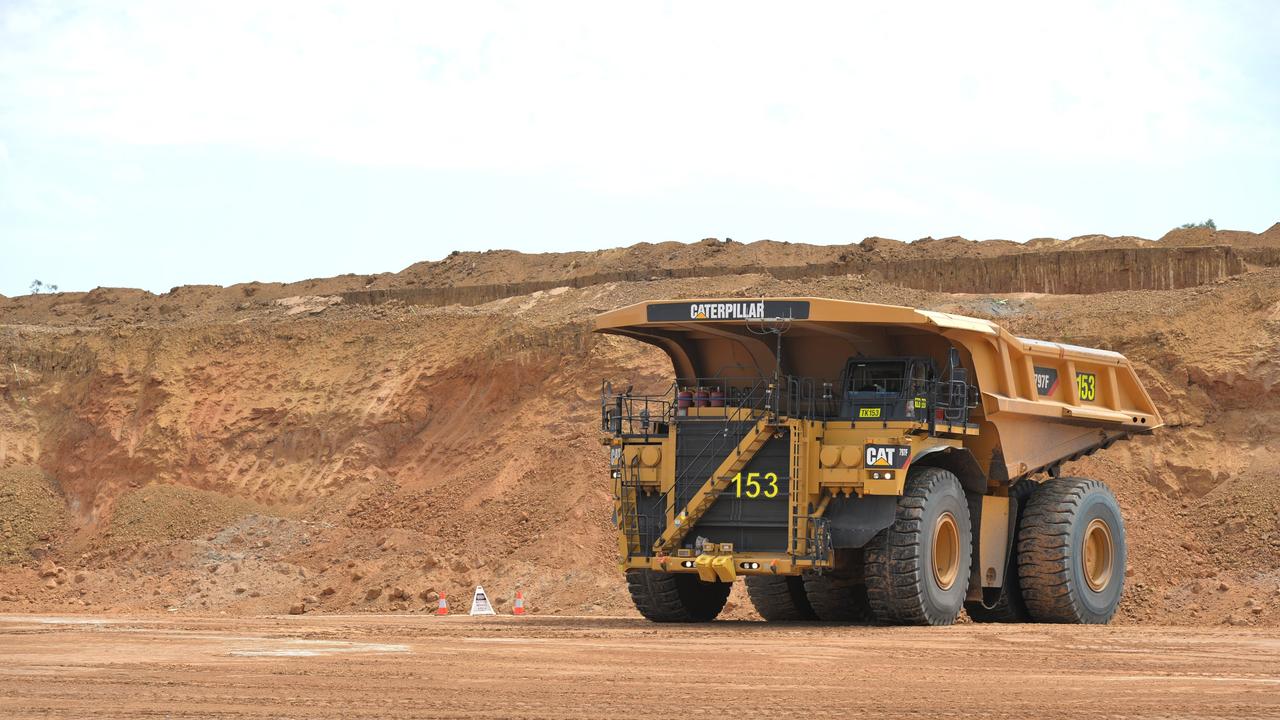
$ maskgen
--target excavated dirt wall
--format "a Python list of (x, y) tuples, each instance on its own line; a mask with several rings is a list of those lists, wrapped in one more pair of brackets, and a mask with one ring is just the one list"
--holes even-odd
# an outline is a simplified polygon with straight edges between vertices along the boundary
[(1265, 267), (1271, 267), (1280, 266), (1280, 248), (1267, 247), (1265, 248), (1242, 248), (1238, 250), (1239, 253), (1247, 263)]
[(1179, 248), (1121, 248), (1017, 254), (988, 258), (961, 258), (920, 260), (876, 266), (868, 273), (899, 285), (933, 291), (959, 293), (1023, 293), (1086, 294), (1134, 290), (1168, 290), (1198, 286), (1222, 280), (1245, 271), (1245, 264), (1236, 250), (1223, 246)]
[(906, 287), (953, 293), (997, 292), (1002, 293), (1026, 292), (1068, 294), (1084, 294), (1124, 290), (1166, 290), (1202, 285), (1244, 272), (1246, 265), (1239, 252), (1228, 246), (1202, 246), (1194, 247), (1152, 247), (1017, 253), (991, 257), (951, 257), (888, 261), (869, 256), (857, 256), (841, 261), (779, 266), (752, 265), (679, 267), (643, 266), (585, 275), (565, 274), (562, 278), (526, 282), (435, 287), (403, 287), (352, 291), (340, 293), (345, 303), (374, 304), (397, 301), (413, 305), (478, 305), (503, 298), (529, 294), (561, 287), (581, 288), (608, 283), (753, 274), (765, 274), (784, 281), (853, 274), (867, 275)]

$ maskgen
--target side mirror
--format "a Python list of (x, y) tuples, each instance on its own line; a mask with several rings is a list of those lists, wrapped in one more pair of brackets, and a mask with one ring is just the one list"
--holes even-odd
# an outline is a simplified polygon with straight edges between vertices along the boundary
[(953, 347), (949, 349), (948, 362), (948, 379), (952, 382), (967, 382), (967, 370), (961, 365), (959, 352), (957, 348)]

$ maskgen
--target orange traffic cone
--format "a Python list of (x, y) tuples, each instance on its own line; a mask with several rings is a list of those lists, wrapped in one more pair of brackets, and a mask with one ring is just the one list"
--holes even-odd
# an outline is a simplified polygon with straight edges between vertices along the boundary
[(448, 615), (449, 611), (445, 593), (443, 591), (439, 593), (438, 608), (436, 612), (436, 616), (443, 616)]
[(525, 614), (524, 599), (522, 592), (517, 589), (513, 609), (513, 615), (521, 616)]

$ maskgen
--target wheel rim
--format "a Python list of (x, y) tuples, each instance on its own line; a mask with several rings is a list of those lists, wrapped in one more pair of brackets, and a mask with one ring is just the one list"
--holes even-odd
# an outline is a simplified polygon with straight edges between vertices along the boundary
[(949, 512), (945, 512), (940, 515), (935, 524), (933, 544), (932, 561), (933, 576), (938, 587), (945, 591), (952, 587), (959, 572), (960, 558), (960, 550), (959, 533), (954, 516)]
[(1104, 520), (1099, 518), (1091, 521), (1085, 530), (1082, 551), (1084, 562), (1084, 574), (1086, 582), (1094, 592), (1100, 592), (1107, 587), (1111, 579), (1113, 568), (1113, 542), (1110, 528)]

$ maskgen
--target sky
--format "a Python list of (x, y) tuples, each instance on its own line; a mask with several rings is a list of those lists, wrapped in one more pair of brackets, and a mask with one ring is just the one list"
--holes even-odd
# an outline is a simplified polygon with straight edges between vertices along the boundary
[(1263, 231), (1280, 216), (1280, 2), (1259, 2), (891, 3), (314, 2), (0, 0), (0, 295), (26, 294), (34, 278), (68, 291), (120, 285), (162, 292), (184, 284), (277, 281), (396, 270), (458, 250), (565, 251), (708, 237), (846, 244), (869, 236), (1031, 239), (1097, 233), (1158, 237), (1177, 224), (1213, 218), (1219, 227)]

